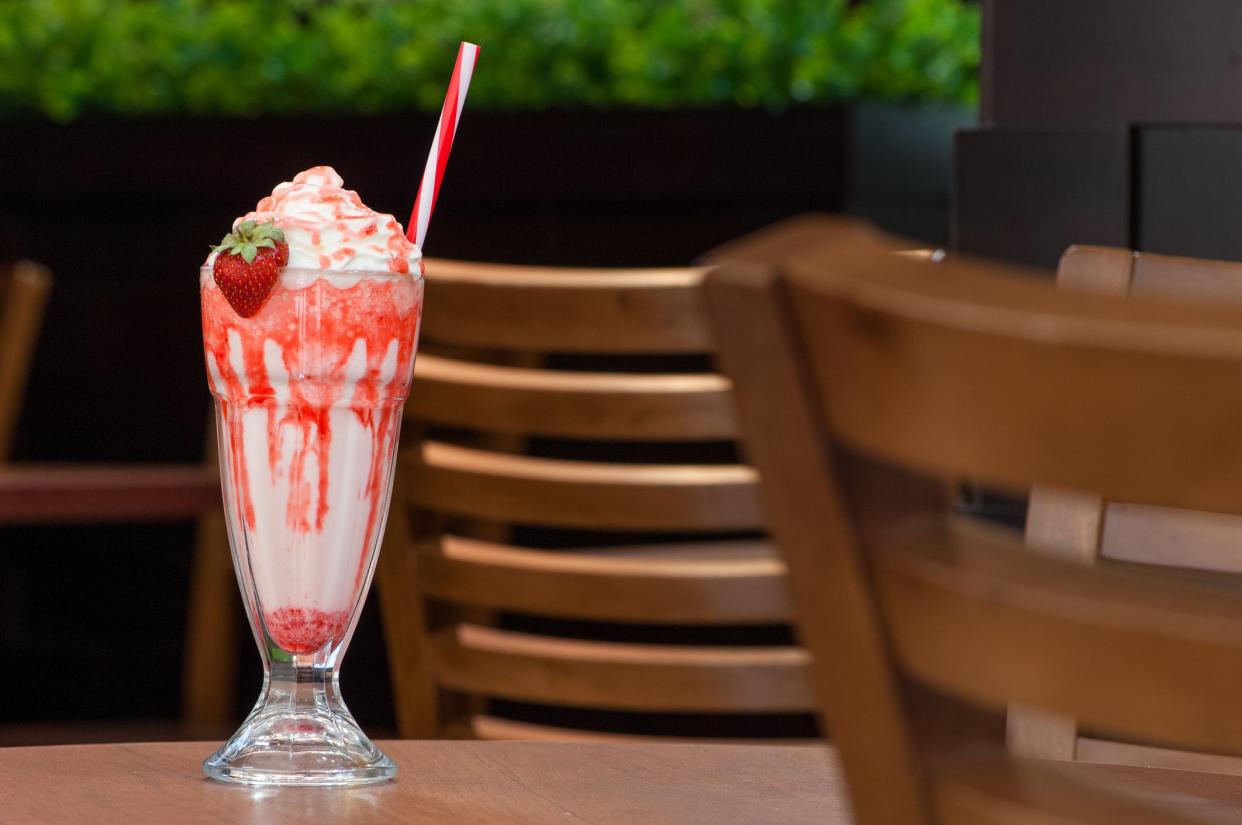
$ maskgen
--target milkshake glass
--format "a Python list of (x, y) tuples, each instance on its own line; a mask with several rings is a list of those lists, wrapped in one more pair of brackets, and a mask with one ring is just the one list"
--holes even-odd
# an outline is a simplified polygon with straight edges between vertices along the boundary
[[(289, 261), (256, 314), (241, 318), (216, 282), (210, 264), (200, 272), (204, 345), (209, 383), (215, 402), (223, 493), (234, 564), (249, 621), (264, 663), (264, 683), (258, 703), (235, 735), (203, 764), (205, 772), (215, 779), (261, 785), (352, 785), (388, 779), (397, 768), (361, 731), (341, 699), (338, 684), (339, 667), (370, 584), (387, 513), (402, 410), (412, 377), (423, 291), (417, 248), (395, 242), (396, 221), (368, 210), (331, 170), (320, 166), (283, 185), (247, 219), (273, 219), (288, 237)], [(384, 268), (354, 269), (360, 261)], [(304, 266), (326, 262), (340, 267)]]

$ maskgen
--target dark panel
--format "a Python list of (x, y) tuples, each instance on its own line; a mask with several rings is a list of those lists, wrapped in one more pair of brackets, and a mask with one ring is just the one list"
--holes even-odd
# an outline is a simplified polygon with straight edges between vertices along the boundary
[(1242, 258), (1242, 128), (1182, 127), (1142, 129), (1137, 140), (1138, 170), (1136, 186), (1139, 218), (1135, 245), (1144, 250), (1169, 254), (1237, 260)]
[(1217, 123), (1242, 121), (1242, 2), (1230, 0), (990, 0), (985, 3), (985, 58), (983, 74), (985, 117), (999, 127), (1018, 128), (1188, 122)]
[(954, 248), (1020, 264), (1054, 267), (1066, 246), (1076, 243), (1129, 246), (1130, 204), (1130, 138), (1128, 129), (1067, 132), (1047, 131), (969, 130), (958, 133), (956, 145), (956, 187), (954, 193)]
[(947, 244), (949, 228), (949, 194), (952, 177), (951, 163), (953, 139), (956, 130), (974, 125), (974, 112), (963, 108), (930, 106), (916, 107), (865, 103), (853, 109), (851, 121), (850, 185), (843, 211), (864, 218), (890, 231), (939, 247)]
[(995, 23), (996, 16), (994, 0), (982, 0), (981, 51), (981, 62), (979, 70), (980, 97), (979, 104), (979, 124), (985, 126), (995, 124), (995, 108), (993, 100), (995, 89), (996, 48)]

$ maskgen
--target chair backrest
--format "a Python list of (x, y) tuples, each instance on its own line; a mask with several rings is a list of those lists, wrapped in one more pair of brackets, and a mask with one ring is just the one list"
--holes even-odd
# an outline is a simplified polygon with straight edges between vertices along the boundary
[[(1111, 501), (1089, 493), (1036, 486), (1031, 492), (1026, 526), (1027, 542), (1033, 549), (1085, 563), (1120, 562), (1236, 573), (1242, 573), (1242, 517), (1230, 514), (1198, 512)], [(1242, 304), (1242, 264), (1135, 252), (1125, 249), (1075, 245), (1062, 256), (1056, 279), (1062, 289), (1128, 296), (1158, 296), (1178, 299)], [(1083, 740), (1073, 719), (1015, 708), (1009, 719), (1009, 743), (1015, 754), (1060, 759), (1086, 758), (1095, 761), (1151, 761), (1155, 754), (1148, 748), (1090, 738)], [(1238, 770), (1234, 759), (1212, 761), (1217, 770)], [(1180, 754), (1161, 754), (1164, 763), (1179, 764)], [(1191, 765), (1204, 765), (1201, 755), (1193, 755)]]
[[(1005, 268), (952, 259), (935, 266), (894, 256), (881, 235), (823, 220), (816, 245), (786, 247), (766, 261), (744, 261), (713, 271), (705, 290), (719, 340), (722, 363), (734, 382), (748, 453), (764, 477), (763, 502), (790, 572), (791, 595), (803, 639), (813, 653), (815, 692), (840, 753), (860, 823), (1088, 821), (1183, 822), (1167, 812), (1068, 784), (1051, 768), (1006, 756), (1001, 745), (956, 765), (920, 734), (911, 684), (944, 699), (997, 711), (1014, 702), (1071, 716), (1113, 734), (1221, 752), (1238, 752), (1242, 729), (1235, 688), (1242, 675), (1242, 599), (1222, 585), (1204, 586), (1032, 554), (1013, 536), (955, 523), (944, 512), (944, 480), (961, 478), (1021, 492), (1036, 484), (1090, 492), (1105, 499), (1242, 514), (1242, 309), (1069, 293)], [(851, 675), (841, 680), (817, 666), (829, 661)], [(758, 243), (780, 250), (779, 229)], [(1046, 820), (1030, 816), (1029, 807), (1052, 813)]]
[(701, 303), (702, 269), (584, 270), (432, 261), (427, 262), (425, 339), (409, 400), (393, 516), (380, 563), (379, 579), (401, 731), (405, 735), (463, 734), (504, 738), (595, 736), (555, 728), (556, 712), (540, 720), (501, 718), (497, 702), (575, 709), (582, 728), (610, 712), (746, 714), (752, 730), (764, 731), (764, 715), (804, 714), (807, 735), (813, 735), (805, 652), (788, 641), (784, 568), (764, 536), (756, 473), (735, 456), (736, 423), (729, 382), (711, 370), (710, 339)]
[(15, 429), (28, 377), (30, 365), (42, 321), (44, 308), (51, 285), (51, 274), (43, 267), (28, 261), (21, 261), (0, 273), (0, 465), (10, 458)]

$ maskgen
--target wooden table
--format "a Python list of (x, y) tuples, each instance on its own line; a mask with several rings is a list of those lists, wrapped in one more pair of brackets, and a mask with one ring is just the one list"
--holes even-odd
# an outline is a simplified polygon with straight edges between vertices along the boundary
[[(150, 823), (185, 825), (285, 825), (377, 823), (432, 825), (526, 825), (531, 822), (582, 825), (847, 825), (851, 822), (835, 755), (829, 748), (716, 745), (520, 743), (510, 742), (401, 741), (380, 743), (401, 767), (396, 782), (355, 789), (259, 790), (216, 783), (201, 777), (200, 764), (217, 743), (152, 743), (0, 749), (0, 822), (4, 825), (143, 825)], [(1190, 771), (1073, 763), (1060, 766), (1076, 778), (1135, 797), (1160, 800), (1180, 810), (1226, 824), (1242, 820), (1242, 776)]]
[(161, 743), (0, 749), (0, 821), (6, 825), (138, 825), (148, 823), (245, 825), (331, 823), (399, 823), (474, 825), (533, 823), (675, 825), (762, 825), (766, 823), (830, 825), (849, 822), (843, 786), (828, 748), (658, 744), (626, 745), (441, 741), (380, 743), (400, 768), (395, 782), (355, 789), (256, 790), (204, 780), (199, 764), (217, 745), (213, 743)]

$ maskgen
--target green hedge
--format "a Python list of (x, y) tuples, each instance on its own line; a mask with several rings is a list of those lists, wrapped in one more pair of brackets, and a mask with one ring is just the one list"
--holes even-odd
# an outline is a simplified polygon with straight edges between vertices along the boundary
[(844, 0), (255, 0), (0, 0), (0, 117), (27, 117), (40, 114), (67, 121), (83, 114), (185, 113), (199, 115), (438, 109), (459, 38), (470, 39), (484, 46), (471, 92), (472, 108), (736, 106), (779, 108), (798, 103), (862, 99), (973, 102), (978, 94), (979, 6), (957, 0), (872, 0), (850, 8)]

